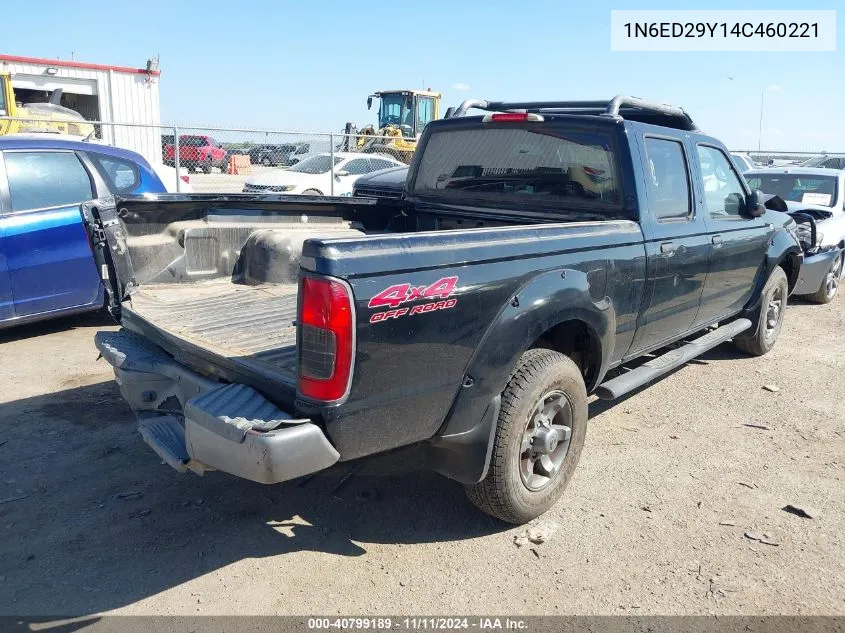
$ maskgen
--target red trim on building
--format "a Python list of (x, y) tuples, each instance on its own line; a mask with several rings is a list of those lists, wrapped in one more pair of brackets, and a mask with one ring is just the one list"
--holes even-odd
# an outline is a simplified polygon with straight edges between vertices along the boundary
[(148, 71), (145, 69), (97, 64), (65, 60), (35, 58), (0, 54), (0, 62), (9, 62), (28, 63), (59, 67), (65, 67), (94, 70), (112, 70), (117, 72), (137, 74), (148, 74), (154, 76), (159, 76), (161, 71)]

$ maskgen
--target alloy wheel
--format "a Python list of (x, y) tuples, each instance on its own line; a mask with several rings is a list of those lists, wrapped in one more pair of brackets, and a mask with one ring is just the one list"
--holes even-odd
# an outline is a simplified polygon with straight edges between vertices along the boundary
[(523, 432), (520, 450), (520, 474), (523, 484), (531, 491), (541, 490), (551, 484), (561, 468), (569, 448), (572, 431), (572, 408), (568, 398), (563, 392), (555, 390), (544, 395), (538, 402), (530, 414)]

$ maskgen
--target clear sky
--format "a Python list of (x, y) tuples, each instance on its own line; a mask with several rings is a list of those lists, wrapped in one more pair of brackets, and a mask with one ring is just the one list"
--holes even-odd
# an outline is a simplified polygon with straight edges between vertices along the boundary
[(346, 121), (374, 122), (365, 105), (366, 96), (377, 89), (430, 88), (444, 92), (444, 108), (469, 97), (503, 100), (609, 98), (616, 94), (630, 94), (684, 106), (702, 128), (735, 149), (756, 148), (761, 96), (764, 92), (763, 149), (845, 151), (845, 67), (844, 10), (839, 13), (837, 53), (648, 53), (610, 52), (610, 9), (834, 9), (845, 6), (841, 2), (728, 2), (713, 0), (698, 3), (537, 0), (428, 0), (420, 3), (397, 0), (293, 0), (224, 2), (217, 0), (143, 0), (138, 2), (43, 0), (9, 3), (0, 24), (0, 53), (68, 59), (107, 64), (142, 67), (150, 56), (160, 54), (162, 119), (171, 123), (339, 132)]

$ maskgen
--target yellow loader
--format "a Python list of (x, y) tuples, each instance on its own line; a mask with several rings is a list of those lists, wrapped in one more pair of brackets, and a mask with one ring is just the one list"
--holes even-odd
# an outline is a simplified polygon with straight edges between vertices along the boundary
[(377, 126), (369, 125), (359, 130), (351, 123), (347, 123), (345, 131), (346, 137), (341, 146), (341, 150), (386, 154), (406, 163), (410, 162), (423, 129), (428, 122), (439, 118), (439, 112), (441, 93), (428, 90), (387, 90), (374, 93), (367, 98), (367, 105), (370, 110), (375, 99), (379, 100)]
[(32, 132), (66, 134), (86, 137), (94, 134), (94, 126), (88, 122), (78, 113), (59, 104), (62, 90), (55, 90), (52, 94), (49, 102), (41, 103), (18, 104), (15, 99), (11, 75), (7, 73), (0, 73), (0, 117), (17, 117), (22, 120), (12, 120), (0, 118), (0, 135)]

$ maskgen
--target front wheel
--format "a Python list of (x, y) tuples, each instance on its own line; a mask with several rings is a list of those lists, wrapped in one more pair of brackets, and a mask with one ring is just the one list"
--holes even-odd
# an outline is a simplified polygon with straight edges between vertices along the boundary
[(787, 305), (788, 283), (786, 275), (782, 268), (776, 267), (772, 272), (762, 290), (759, 312), (752, 328), (734, 337), (734, 344), (742, 351), (755, 356), (760, 356), (765, 354), (773, 348), (782, 326), (785, 310)]
[(841, 277), (843, 264), (843, 254), (839, 253), (832, 263), (823, 281), (822, 285), (817, 292), (807, 297), (810, 301), (821, 304), (826, 304), (832, 301), (837, 292), (839, 282)]
[(550, 509), (563, 493), (577, 465), (585, 438), (587, 418), (587, 393), (582, 375), (577, 365), (566, 356), (550, 349), (532, 349), (523, 354), (503, 394), (489, 470), (484, 480), (467, 488), (468, 497), (481, 510), (504, 521), (515, 524), (526, 523)]

